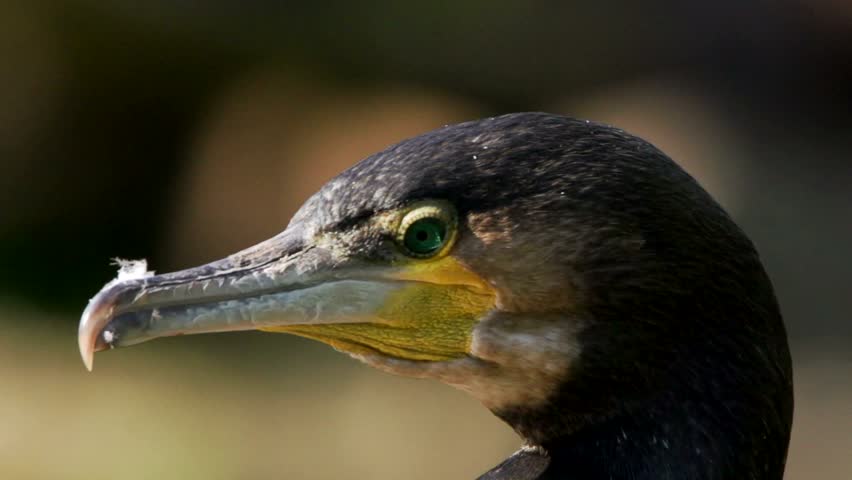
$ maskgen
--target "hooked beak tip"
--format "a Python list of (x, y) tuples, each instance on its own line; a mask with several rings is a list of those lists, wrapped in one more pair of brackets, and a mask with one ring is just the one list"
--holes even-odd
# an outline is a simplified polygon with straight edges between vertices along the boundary
[(112, 309), (104, 299), (104, 297), (110, 298), (102, 292), (92, 299), (82, 315), (78, 331), (78, 344), (82, 360), (87, 370), (91, 372), (93, 367), (94, 353), (97, 351), (103, 350), (107, 347), (101, 337), (101, 332), (108, 322), (110, 318)]
[(97, 329), (89, 314), (89, 309), (86, 309), (81, 320), (80, 327), (78, 333), (78, 344), (83, 363), (88, 371), (92, 371), (95, 349), (96, 338), (98, 334)]
[(93, 349), (86, 345), (81, 341), (80, 344), (80, 351), (83, 362), (87, 370), (91, 372), (93, 368), (94, 353)]

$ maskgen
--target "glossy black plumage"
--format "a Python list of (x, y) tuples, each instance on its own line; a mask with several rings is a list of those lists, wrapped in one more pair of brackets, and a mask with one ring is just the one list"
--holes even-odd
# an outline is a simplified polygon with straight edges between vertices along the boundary
[[(452, 201), (462, 214), (507, 207), (508, 222), (525, 220), (527, 229), (541, 228), (545, 241), (564, 242), (567, 261), (564, 282), (578, 291), (576, 308), (589, 323), (579, 337), (584, 351), (564, 383), (545, 405), (507, 407), (493, 412), (516, 429), (528, 443), (544, 450), (522, 452), (482, 478), (679, 479), (782, 479), (792, 419), (792, 373), (785, 332), (773, 290), (752, 244), (721, 208), (693, 179), (653, 146), (616, 128), (548, 114), (515, 114), (447, 127), (399, 144), (364, 161), (325, 186), (303, 209), (314, 221), (337, 229), (377, 211), (420, 198), (442, 198)], [(533, 213), (528, 219), (512, 218), (512, 205)]]

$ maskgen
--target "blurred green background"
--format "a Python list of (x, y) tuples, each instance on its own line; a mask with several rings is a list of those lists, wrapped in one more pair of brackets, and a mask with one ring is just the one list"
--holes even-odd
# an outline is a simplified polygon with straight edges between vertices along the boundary
[(2, 479), (473, 478), (513, 451), (520, 442), (510, 430), (464, 394), (436, 383), (387, 376), (360, 365), (322, 345), (282, 335), (247, 333), (170, 339), (98, 356), (94, 373), (86, 374), (76, 349), (76, 324), (88, 298), (115, 274), (110, 257), (147, 258), (155, 271), (169, 271), (213, 260), (278, 233), (303, 200), (333, 175), (370, 153), (402, 139), (448, 123), (512, 111), (545, 110), (612, 123), (652, 141), (676, 159), (725, 205), (758, 245), (777, 290), (790, 334), (795, 364), (797, 406), (787, 479), (852, 478), (852, 157), (852, 2), (838, 0), (577, 2), (503, 0), (454, 2), (271, 2), (259, 1), (1, 0), (0, 9), (0, 473)]

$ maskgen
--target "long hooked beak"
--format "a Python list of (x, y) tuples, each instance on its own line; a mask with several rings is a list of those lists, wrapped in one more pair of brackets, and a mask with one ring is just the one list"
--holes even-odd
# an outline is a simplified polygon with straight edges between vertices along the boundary
[(160, 337), (188, 334), (258, 329), (294, 325), (363, 322), (377, 311), (391, 292), (402, 288), (404, 282), (387, 281), (374, 274), (371, 279), (364, 269), (352, 267), (340, 267), (340, 262), (327, 250), (305, 245), (299, 233), (288, 231), (247, 250), (203, 266), (161, 275), (124, 275), (109, 283), (91, 299), (81, 318), (78, 334), (78, 342), (83, 361), (87, 369), (92, 370), (94, 352), (116, 347), (136, 344)]

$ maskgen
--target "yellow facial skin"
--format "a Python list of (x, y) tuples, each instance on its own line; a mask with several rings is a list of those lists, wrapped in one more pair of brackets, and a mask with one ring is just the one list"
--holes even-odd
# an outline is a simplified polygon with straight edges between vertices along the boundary
[[(341, 351), (361, 355), (378, 354), (401, 359), (423, 361), (444, 361), (468, 355), (474, 326), (495, 305), (495, 294), (483, 279), (466, 268), (449, 254), (457, 237), (457, 216), (452, 204), (438, 200), (425, 200), (393, 212), (385, 212), (373, 218), (371, 228), (390, 233), (399, 241), (401, 251), (406, 228), (418, 219), (428, 217), (442, 219), (447, 227), (447, 238), (439, 251), (427, 258), (418, 255), (402, 254), (387, 267), (380, 267), (382, 281), (401, 282), (404, 286), (388, 296), (380, 307), (366, 317), (359, 318), (350, 323), (328, 323), (305, 325), (285, 325), (264, 329), (268, 331), (291, 333), (321, 341)], [(325, 241), (334, 245), (340, 240), (332, 238)]]
[(494, 307), (495, 295), (478, 276), (469, 271), (449, 255), (436, 260), (416, 262), (394, 269), (388, 279), (406, 281), (408, 285), (390, 295), (373, 316), (364, 322), (348, 323), (276, 326), (263, 330), (294, 334), (324, 342), (339, 350), (359, 355), (380, 354), (401, 359), (424, 361), (445, 361), (465, 356), (469, 351), (473, 327), (483, 315)]

